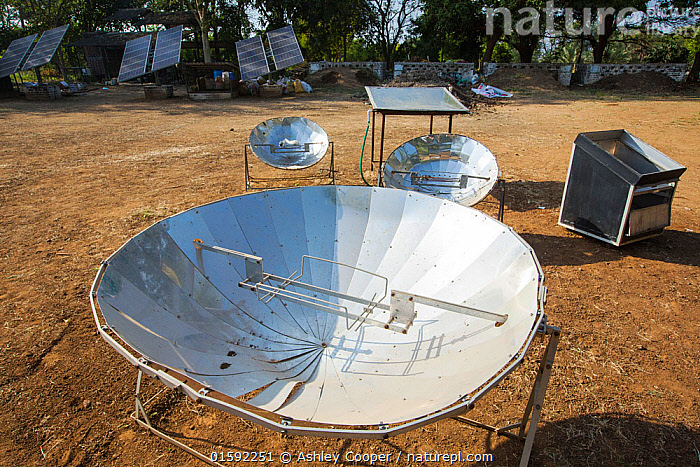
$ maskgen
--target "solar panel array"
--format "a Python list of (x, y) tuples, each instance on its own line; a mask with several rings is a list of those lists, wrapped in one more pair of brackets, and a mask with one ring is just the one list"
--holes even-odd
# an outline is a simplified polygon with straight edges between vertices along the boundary
[(260, 36), (253, 37), (236, 42), (236, 48), (241, 76), (241, 80), (245, 80), (269, 73), (270, 72), (265, 51), (262, 40)]
[(151, 34), (135, 39), (127, 41), (118, 77), (118, 82), (123, 82), (146, 74), (146, 67), (151, 44)]
[(36, 33), (13, 41), (8, 47), (0, 60), (0, 78), (12, 75), (14, 73), (18, 70), (27, 54), (37, 35)]
[(50, 62), (54, 55), (69, 26), (68, 24), (60, 27), (49, 30), (43, 33), (23, 67), (22, 70), (27, 70), (38, 67)]
[(279, 70), (301, 63), (304, 61), (299, 45), (293, 30), (292, 26), (287, 26), (282, 28), (272, 31), (267, 34), (268, 39), (276, 69)]
[(173, 28), (158, 32), (155, 48), (154, 56), (151, 71), (156, 71), (177, 64), (180, 60), (181, 44), (182, 38), (183, 26), (181, 25)]

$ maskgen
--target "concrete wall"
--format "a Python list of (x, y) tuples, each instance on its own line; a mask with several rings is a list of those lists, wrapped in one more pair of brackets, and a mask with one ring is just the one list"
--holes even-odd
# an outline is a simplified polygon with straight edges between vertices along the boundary
[[(686, 71), (687, 64), (587, 64), (578, 66), (579, 70), (583, 72), (583, 84), (591, 84), (605, 77), (617, 75), (624, 73), (636, 73), (644, 71), (652, 71), (664, 74), (677, 81), (682, 79)], [(394, 64), (393, 77), (409, 72), (418, 78), (423, 74), (427, 78), (434, 74), (457, 81), (471, 79), (475, 67), (473, 63), (437, 62), (398, 62)], [(524, 70), (535, 69), (550, 72), (558, 77), (559, 82), (566, 86), (570, 86), (573, 64), (545, 63), (499, 63), (485, 62), (482, 67), (482, 72), (486, 78), (498, 69), (520, 69)], [(369, 68), (382, 79), (389, 79), (385, 64), (381, 62), (310, 62), (310, 73), (326, 69), (339, 68)]]
[(554, 73), (558, 72), (560, 68), (566, 64), (554, 63), (499, 63), (485, 62), (482, 67), (483, 74), (487, 77), (492, 74), (498, 69), (513, 69), (532, 70), (530, 69), (542, 70)]
[(394, 66), (394, 78), (405, 73), (410, 73), (415, 77), (423, 77), (428, 78), (437, 74), (440, 77), (448, 77), (455, 81), (466, 80), (470, 80), (474, 72), (475, 64), (473, 63), (451, 62), (397, 62)]
[(364, 68), (370, 69), (382, 79), (389, 79), (404, 73), (410, 72), (419, 77), (422, 72), (426, 75), (435, 74), (439, 76), (447, 75), (459, 79), (470, 79), (474, 70), (474, 63), (428, 62), (396, 62), (394, 65), (393, 76), (388, 75), (384, 62), (335, 62), (321, 61), (321, 62), (310, 62), (310, 73), (328, 69), (341, 68), (355, 69)]
[(623, 73), (637, 73), (645, 71), (649, 71), (661, 73), (666, 75), (677, 81), (681, 81), (685, 73), (687, 65), (682, 63), (680, 64), (590, 64), (582, 65), (581, 70), (583, 73), (583, 84), (591, 84), (603, 78), (611, 76), (619, 75)]
[(482, 67), (482, 71), (485, 77), (487, 77), (499, 69), (540, 70), (550, 72), (553, 76), (557, 76), (559, 82), (565, 86), (569, 86), (571, 79), (571, 73), (572, 67), (570, 64), (548, 63), (499, 63), (485, 62)]

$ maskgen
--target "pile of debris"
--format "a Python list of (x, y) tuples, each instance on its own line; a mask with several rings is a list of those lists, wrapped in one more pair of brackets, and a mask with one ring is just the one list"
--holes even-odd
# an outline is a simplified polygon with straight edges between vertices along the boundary
[(397, 76), (387, 84), (387, 86), (400, 87), (409, 87), (420, 86), (424, 87), (439, 86), (448, 86), (457, 84), (437, 74), (436, 72), (427, 70), (419, 70), (419, 71), (403, 73)]
[(331, 87), (342, 87), (350, 89), (361, 89), (369, 85), (377, 85), (381, 83), (379, 77), (370, 70), (362, 68), (361, 69), (341, 68), (335, 68), (317, 71), (309, 76), (307, 82), (316, 88)]
[(445, 87), (468, 108), (474, 112), (479, 105), (488, 106), (501, 105), (505, 103), (502, 99), (495, 98), (488, 98), (478, 95), (471, 91), (471, 85), (467, 83), (463, 84), (459, 84), (433, 71), (422, 70), (418, 72), (408, 72), (400, 74), (387, 84), (387, 86), (400, 87), (431, 87), (436, 86)]
[(526, 69), (500, 68), (486, 78), (486, 82), (490, 85), (497, 87), (510, 92), (521, 90), (544, 91), (561, 91), (567, 89), (564, 85), (559, 82), (556, 75), (548, 71), (536, 69)]
[(652, 93), (656, 94), (684, 92), (690, 88), (685, 84), (678, 82), (666, 75), (661, 73), (650, 71), (636, 73), (624, 73), (619, 75), (606, 77), (590, 85), (590, 88), (598, 90), (637, 94), (642, 93)]

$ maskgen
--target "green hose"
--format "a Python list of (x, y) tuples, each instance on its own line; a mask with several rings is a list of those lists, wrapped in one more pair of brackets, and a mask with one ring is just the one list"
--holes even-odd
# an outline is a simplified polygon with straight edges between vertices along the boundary
[(372, 186), (367, 181), (364, 176), (363, 169), (363, 158), (366, 140), (370, 124), (369, 119), (368, 117), (368, 121), (363, 141), (360, 160), (360, 170), (362, 178), (362, 179), (367, 186)]

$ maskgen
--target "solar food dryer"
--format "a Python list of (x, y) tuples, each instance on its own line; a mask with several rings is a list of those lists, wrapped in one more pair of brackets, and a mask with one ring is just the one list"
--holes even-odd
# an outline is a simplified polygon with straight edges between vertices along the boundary
[(671, 205), (680, 176), (685, 172), (686, 168), (635, 136), (624, 130), (613, 130), (582, 133), (575, 139), (560, 211), (559, 224), (574, 231), (603, 241), (618, 246), (659, 235), (670, 225)]

